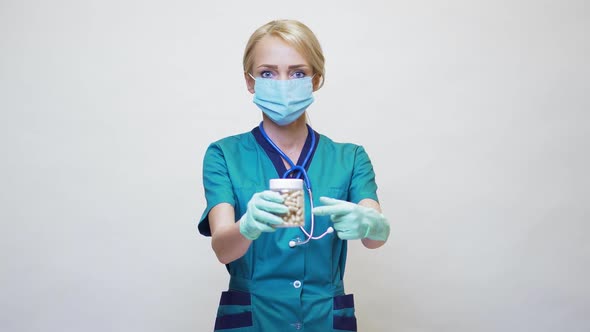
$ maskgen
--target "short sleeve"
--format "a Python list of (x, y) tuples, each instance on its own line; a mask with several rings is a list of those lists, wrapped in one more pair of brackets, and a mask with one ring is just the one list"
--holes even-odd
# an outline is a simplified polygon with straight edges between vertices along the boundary
[(225, 157), (223, 151), (218, 144), (213, 143), (206, 150), (203, 162), (203, 183), (207, 205), (205, 210), (202, 215), (198, 225), (198, 229), (201, 234), (205, 236), (211, 236), (211, 232), (208, 217), (210, 210), (215, 206), (221, 203), (228, 203), (233, 206), (235, 205), (235, 200), (230, 179), (228, 173), (228, 169)]
[(363, 146), (358, 146), (355, 150), (353, 171), (350, 190), (350, 197), (351, 201), (357, 203), (363, 199), (369, 198), (378, 201), (377, 190), (377, 185), (375, 179), (375, 175), (371, 161)]

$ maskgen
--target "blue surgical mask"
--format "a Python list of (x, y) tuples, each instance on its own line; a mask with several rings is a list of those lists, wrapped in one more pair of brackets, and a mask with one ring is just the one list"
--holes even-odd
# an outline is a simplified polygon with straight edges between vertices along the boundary
[(255, 80), (254, 90), (255, 90), (253, 102), (275, 123), (282, 126), (290, 124), (300, 117), (314, 100), (312, 93), (313, 91), (312, 77), (308, 77), (286, 80), (279, 80), (264, 78), (254, 78)]

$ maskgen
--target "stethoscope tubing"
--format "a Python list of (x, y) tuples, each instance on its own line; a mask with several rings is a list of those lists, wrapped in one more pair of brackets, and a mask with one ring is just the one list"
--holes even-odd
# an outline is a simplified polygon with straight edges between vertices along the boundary
[[(302, 176), (310, 199), (310, 207), (313, 211), (314, 206), (311, 183), (307, 174), (305, 167), (310, 160), (312, 154), (314, 149), (316, 140), (315, 135), (311, 127), (307, 125), (309, 134), (311, 137), (311, 146), (304, 160), (301, 165), (296, 165), (269, 137), (264, 130), (263, 126), (263, 122), (260, 122), (259, 127), (262, 135), (265, 139), (287, 162), (292, 167), (283, 174), (282, 178), (287, 178), (292, 172), (298, 171), (297, 178)], [(302, 225), (300, 228), (307, 237), (305, 241), (296, 242), (292, 241), (288, 242), (290, 247), (294, 247), (297, 245), (301, 245), (306, 243), (313, 239), (314, 240), (320, 239), (326, 235), (333, 232), (333, 228), (329, 227), (324, 233), (318, 236), (313, 236), (315, 223), (314, 217), (313, 213), (310, 213), (311, 217), (310, 228), (309, 234)]]

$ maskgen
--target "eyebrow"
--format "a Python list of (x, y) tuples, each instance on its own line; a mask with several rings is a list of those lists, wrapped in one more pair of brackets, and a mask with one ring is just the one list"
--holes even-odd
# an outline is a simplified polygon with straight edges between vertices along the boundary
[[(299, 64), (295, 65), (291, 65), (287, 67), (290, 69), (299, 68), (307, 68), (310, 66), (303, 64)], [(258, 68), (265, 67), (274, 69), (278, 69), (278, 67), (277, 65), (263, 64), (257, 67)]]

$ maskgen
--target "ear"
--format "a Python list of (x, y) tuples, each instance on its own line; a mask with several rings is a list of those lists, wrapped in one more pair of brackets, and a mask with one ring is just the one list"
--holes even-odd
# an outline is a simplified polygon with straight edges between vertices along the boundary
[(320, 84), (323, 78), (322, 76), (317, 75), (312, 79), (313, 91), (314, 92), (316, 91), (320, 88)]
[(255, 90), (254, 89), (255, 80), (246, 72), (245, 71), (244, 75), (248, 91), (252, 94), (254, 94)]

